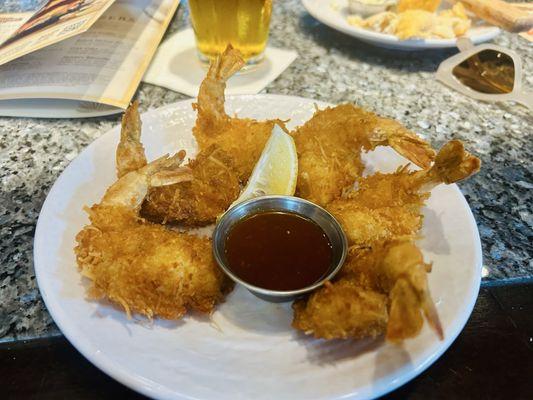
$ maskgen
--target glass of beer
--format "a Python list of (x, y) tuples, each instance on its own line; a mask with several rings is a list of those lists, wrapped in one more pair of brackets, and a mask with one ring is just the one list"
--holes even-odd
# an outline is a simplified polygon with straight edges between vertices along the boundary
[(226, 47), (230, 43), (241, 52), (248, 65), (256, 64), (262, 60), (268, 37), (270, 20), (272, 8), (272, 0), (189, 0), (189, 4), (192, 24), (195, 34), (199, 57), (204, 62), (208, 62), (224, 51)]

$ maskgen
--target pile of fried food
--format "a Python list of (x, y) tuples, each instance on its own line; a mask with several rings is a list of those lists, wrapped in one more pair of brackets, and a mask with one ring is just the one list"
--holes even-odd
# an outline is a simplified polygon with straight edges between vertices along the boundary
[[(428, 290), (427, 275), (431, 269), (414, 242), (422, 225), (421, 209), (432, 188), (442, 183), (448, 184), (468, 177), (479, 169), (480, 161), (465, 151), (460, 141), (450, 141), (436, 154), (429, 144), (394, 120), (383, 118), (349, 103), (318, 111), (303, 125), (291, 132), (296, 144), (299, 161), (297, 195), (325, 207), (341, 222), (349, 241), (349, 256), (337, 277), (310, 295), (295, 302), (293, 327), (318, 338), (360, 338), (385, 334), (389, 341), (399, 341), (419, 334), (425, 317), (440, 338), (443, 333), (436, 310)], [(240, 188), (246, 183), (275, 123), (284, 124), (277, 120), (259, 121), (228, 116), (224, 108), (225, 81), (243, 66), (244, 62), (237, 51), (229, 47), (211, 66), (201, 86), (195, 108), (198, 113), (193, 132), (199, 146), (198, 157), (186, 163), (184, 150), (148, 163), (140, 139), (141, 125), (136, 102), (127, 110), (123, 118), (120, 142), (116, 151), (118, 180), (107, 190), (100, 203), (86, 209), (91, 222), (77, 234), (76, 257), (81, 273), (91, 281), (90, 297), (108, 299), (124, 308), (128, 315), (137, 313), (150, 317), (178, 319), (191, 310), (210, 314), (234, 286), (213, 261), (210, 239), (174, 229), (175, 224), (184, 227), (198, 227), (213, 223), (239, 195)], [(378, 146), (389, 146), (423, 169), (413, 172), (405, 166), (390, 174), (377, 173), (363, 178), (362, 151), (370, 151)]]
[(465, 34), (471, 26), (471, 21), (467, 14), (466, 10), (462, 3), (458, 2), (452, 8), (436, 12), (440, 4), (441, 0), (400, 0), (397, 5), (396, 10), (390, 10), (378, 13), (365, 18), (355, 14), (347, 17), (347, 21), (351, 25), (378, 32), (394, 35), (402, 40), (413, 39), (428, 39), (432, 38), (445, 39), (449, 39), (461, 36)]

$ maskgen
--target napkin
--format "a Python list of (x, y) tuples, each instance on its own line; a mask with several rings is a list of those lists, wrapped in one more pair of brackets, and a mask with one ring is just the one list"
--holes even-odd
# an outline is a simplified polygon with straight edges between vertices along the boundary
[[(161, 44), (144, 76), (143, 81), (149, 83), (167, 88), (193, 97), (197, 95), (199, 86), (206, 74), (207, 66), (199, 60), (197, 54), (193, 29), (186, 29), (175, 34)], [(229, 95), (238, 94), (256, 94), (277, 77), (296, 59), (297, 55), (296, 51), (267, 47), (265, 51), (265, 58), (255, 68), (235, 75), (228, 81), (225, 93)]]

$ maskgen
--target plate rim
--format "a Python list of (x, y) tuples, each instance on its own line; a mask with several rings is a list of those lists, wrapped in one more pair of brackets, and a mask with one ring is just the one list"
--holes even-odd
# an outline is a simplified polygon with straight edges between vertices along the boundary
[[(47, 292), (48, 286), (41, 274), (44, 270), (38, 255), (44, 232), (42, 212), (48, 207), (55, 192), (59, 190), (63, 181), (66, 177), (65, 172), (79, 161), (84, 154), (89, 151), (120, 125), (117, 124), (86, 146), (64, 169), (51, 187), (41, 208), (36, 226), (33, 244), (33, 262), (37, 285), (42, 298), (47, 310), (65, 338), (90, 362), (107, 375), (129, 388), (146, 396), (159, 399), (188, 400), (197, 400), (199, 399), (170, 390), (165, 387), (125, 369), (122, 365), (114, 361), (99, 350), (89, 341), (79, 340), (79, 330), (76, 326), (68, 324), (68, 316), (57, 301), (52, 299)], [(473, 274), (468, 301), (444, 340), (437, 349), (420, 364), (392, 382), (372, 388), (369, 393), (359, 393), (358, 399), (365, 399), (376, 398), (389, 393), (413, 379), (424, 371), (436, 361), (451, 345), (462, 331), (469, 319), (477, 299), (481, 283), (482, 251), (479, 231), (471, 209), (462, 193), (456, 184), (447, 185), (454, 190), (461, 200), (462, 205), (468, 214), (468, 223), (472, 228), (473, 240), (475, 244), (473, 272), (479, 271)], [(322, 101), (298, 96), (275, 94), (256, 94), (252, 95), (238, 95), (226, 96), (227, 103), (237, 100), (243, 100), (260, 97), (268, 97), (276, 99), (290, 98), (299, 101), (311, 102), (320, 106), (329, 106), (333, 104)], [(196, 99), (192, 98), (179, 101), (156, 108), (152, 108), (141, 114), (141, 118), (147, 114), (157, 114), (180, 105), (192, 104)], [(357, 392), (352, 392), (336, 397), (346, 399), (358, 396)]]
[[(417, 39), (401, 40), (393, 35), (376, 32), (353, 26), (346, 27), (329, 20), (316, 11), (313, 5), (317, 0), (301, 0), (304, 7), (309, 14), (318, 21), (333, 29), (360, 40), (377, 46), (400, 50), (428, 50), (435, 49), (452, 48), (456, 47), (457, 38), (453, 39)], [(498, 35), (501, 31), (497, 26), (488, 26), (487, 32), (469, 37), (475, 45), (492, 39)]]

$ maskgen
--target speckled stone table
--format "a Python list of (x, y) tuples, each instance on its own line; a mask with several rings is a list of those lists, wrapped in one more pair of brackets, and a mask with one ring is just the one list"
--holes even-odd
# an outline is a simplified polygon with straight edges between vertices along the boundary
[[(266, 88), (264, 92), (296, 95), (335, 103), (352, 102), (398, 120), (430, 140), (436, 147), (453, 138), (461, 139), (483, 162), (482, 170), (476, 177), (460, 185), (474, 212), (483, 242), (485, 286), (497, 282), (533, 279), (532, 244), (532, 226), (533, 183), (531, 163), (533, 152), (531, 131), (533, 115), (524, 108), (511, 104), (486, 104), (472, 100), (452, 91), (435, 81), (434, 72), (441, 61), (453, 54), (451, 50), (407, 53), (374, 48), (328, 28), (312, 18), (297, 0), (275, 2), (270, 41), (275, 46), (296, 49), (300, 56), (281, 76)], [(84, 147), (118, 123), (119, 116), (78, 120), (0, 118), (0, 341), (6, 341), (59, 334), (44, 306), (36, 286), (32, 256), (33, 236), (39, 211), (50, 187), (65, 167)], [(184, 95), (143, 83), (137, 94), (143, 110), (185, 99)], [(524, 71), (533, 69), (533, 52), (530, 44), (521, 38), (504, 32), (494, 42), (519, 52), (524, 63)], [(187, 4), (180, 6), (167, 35), (188, 25)], [(533, 76), (525, 77), (527, 90), (532, 90)]]

